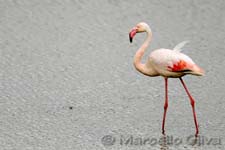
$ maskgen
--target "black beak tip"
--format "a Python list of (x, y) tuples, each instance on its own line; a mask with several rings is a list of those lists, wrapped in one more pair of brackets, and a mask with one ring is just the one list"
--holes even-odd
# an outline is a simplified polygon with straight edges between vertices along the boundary
[(132, 39), (133, 38), (129, 37), (130, 41), (130, 43), (132, 43)]

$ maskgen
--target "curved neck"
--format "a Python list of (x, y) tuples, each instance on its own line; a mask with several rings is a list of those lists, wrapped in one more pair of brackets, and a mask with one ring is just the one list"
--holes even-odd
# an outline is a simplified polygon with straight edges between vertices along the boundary
[(151, 41), (152, 37), (152, 33), (150, 28), (146, 31), (147, 35), (147, 36), (144, 42), (140, 48), (139, 48), (134, 57), (134, 65), (137, 70), (142, 73), (148, 75), (147, 71), (148, 72), (146, 67), (145, 64), (141, 63), (141, 60), (144, 54), (144, 53), (149, 45), (149, 44)]

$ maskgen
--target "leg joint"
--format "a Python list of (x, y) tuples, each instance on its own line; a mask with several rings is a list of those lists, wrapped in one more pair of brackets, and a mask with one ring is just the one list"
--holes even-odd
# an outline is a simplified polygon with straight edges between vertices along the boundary
[(168, 107), (168, 103), (165, 103), (164, 105), (164, 109), (165, 111)]
[(192, 98), (191, 100), (191, 104), (193, 108), (195, 106), (195, 102)]

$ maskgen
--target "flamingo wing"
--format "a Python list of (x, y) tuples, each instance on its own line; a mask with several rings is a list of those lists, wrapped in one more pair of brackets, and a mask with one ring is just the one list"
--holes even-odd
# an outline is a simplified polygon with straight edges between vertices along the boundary
[(184, 69), (188, 69), (186, 68), (190, 66), (189, 65), (195, 64), (192, 60), (191, 58), (184, 54), (179, 52), (168, 49), (159, 49), (152, 52), (149, 57), (153, 60), (156, 65), (163, 68), (169, 68), (169, 70), (174, 71), (179, 71)]
[(191, 71), (191, 69), (193, 65), (194, 64), (190, 64), (184, 60), (180, 59), (179, 61), (175, 62), (174, 62), (172, 66), (170, 65), (167, 66), (167, 70), (169, 71), (176, 72), (186, 72)]
[(167, 74), (170, 72), (176, 73), (180, 73), (182, 72), (186, 74), (188, 73), (192, 74), (196, 74), (195, 71), (199, 71), (200, 68), (195, 64), (191, 58), (184, 54), (177, 51), (172, 50), (168, 49), (160, 49), (153, 51), (150, 55), (150, 59), (153, 63), (157, 71), (162, 74)]
[(179, 52), (171, 52), (170, 57), (171, 57), (170, 62), (169, 61), (167, 65), (167, 69), (168, 71), (177, 72), (187, 72), (192, 71), (193, 67), (195, 64), (191, 58), (184, 54)]

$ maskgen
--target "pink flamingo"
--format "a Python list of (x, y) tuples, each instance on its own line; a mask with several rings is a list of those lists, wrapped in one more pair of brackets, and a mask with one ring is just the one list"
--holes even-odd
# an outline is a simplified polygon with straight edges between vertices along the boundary
[(204, 71), (193, 62), (191, 58), (181, 52), (181, 48), (188, 42), (186, 41), (182, 42), (176, 46), (173, 50), (161, 48), (161, 49), (154, 50), (149, 56), (146, 63), (145, 64), (141, 63), (142, 56), (143, 56), (152, 38), (152, 33), (150, 28), (147, 23), (142, 22), (138, 23), (134, 28), (133, 27), (129, 34), (130, 41), (132, 44), (132, 40), (136, 33), (146, 32), (147, 33), (147, 37), (143, 44), (138, 50), (135, 55), (134, 60), (134, 65), (136, 69), (137, 70), (143, 74), (147, 76), (153, 77), (156, 76), (163, 76), (165, 79), (165, 97), (164, 112), (162, 124), (162, 134), (165, 134), (165, 129), (164, 129), (166, 114), (168, 106), (168, 78), (179, 78), (187, 94), (190, 99), (190, 103), (191, 103), (196, 131), (195, 136), (197, 136), (199, 132), (197, 120), (195, 110), (195, 101), (188, 90), (182, 78), (181, 77), (188, 74), (200, 76), (204, 75)]

